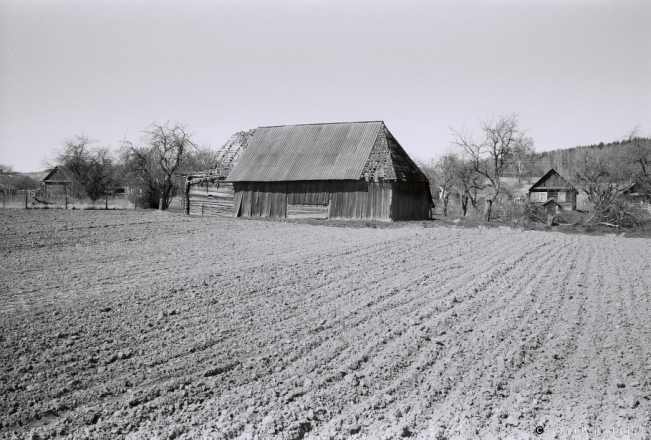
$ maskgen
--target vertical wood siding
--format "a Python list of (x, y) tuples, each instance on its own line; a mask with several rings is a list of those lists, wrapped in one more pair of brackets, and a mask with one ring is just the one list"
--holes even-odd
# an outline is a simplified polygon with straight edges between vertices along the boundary
[(428, 182), (393, 182), (392, 215), (392, 220), (419, 220), (428, 219), (430, 214), (431, 198), (430, 190)]
[(328, 216), (332, 219), (415, 220), (428, 219), (431, 200), (428, 182), (367, 182), (363, 180), (349, 180), (345, 181), (308, 181), (286, 182), (234, 182), (234, 194), (233, 212), (235, 216), (246, 217), (264, 217), (285, 218), (287, 214), (287, 205), (319, 205), (328, 206)]

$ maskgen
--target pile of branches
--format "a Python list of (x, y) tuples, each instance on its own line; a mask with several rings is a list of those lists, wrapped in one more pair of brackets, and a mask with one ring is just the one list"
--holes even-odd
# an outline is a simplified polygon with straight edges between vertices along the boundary
[(611, 226), (630, 228), (640, 227), (649, 222), (647, 216), (628, 201), (622, 198), (616, 198), (609, 203), (598, 206), (591, 218), (585, 223), (596, 223)]

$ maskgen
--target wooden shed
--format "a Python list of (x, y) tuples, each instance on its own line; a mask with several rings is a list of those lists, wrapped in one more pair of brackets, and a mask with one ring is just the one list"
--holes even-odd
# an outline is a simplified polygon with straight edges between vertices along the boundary
[(537, 203), (544, 203), (553, 200), (564, 209), (576, 210), (577, 204), (577, 198), (578, 190), (570, 184), (568, 180), (561, 176), (556, 170), (552, 168), (529, 189), (528, 193), (530, 202)]
[(407, 154), (382, 121), (263, 127), (256, 129), (248, 146), (226, 180), (233, 184), (234, 194), (233, 215), (237, 217), (266, 217), (283, 218), (298, 208), (321, 209), (325, 218), (338, 219), (416, 220), (429, 218), (432, 201), (428, 179)]

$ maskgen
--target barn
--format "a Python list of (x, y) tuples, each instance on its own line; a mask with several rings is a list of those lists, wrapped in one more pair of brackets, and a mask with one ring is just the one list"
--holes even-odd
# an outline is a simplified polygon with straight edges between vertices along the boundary
[(564, 209), (576, 210), (577, 206), (577, 198), (578, 190), (570, 184), (568, 180), (561, 176), (556, 170), (552, 168), (530, 188), (528, 193), (530, 201), (536, 203), (544, 203), (553, 200)]
[[(261, 127), (253, 131), (233, 169), (224, 180), (220, 180), (220, 173), (198, 175), (190, 180), (197, 182), (188, 186), (186, 213), (193, 214), (210, 211), (208, 199), (223, 201), (214, 191), (233, 185), (232, 215), (236, 217), (261, 217), (284, 218), (303, 215), (334, 219), (414, 220), (429, 219), (432, 201), (428, 179), (403, 149), (382, 121), (340, 123)], [(203, 200), (197, 199), (201, 192)]]
[(261, 127), (256, 130), (249, 145), (227, 179), (234, 184), (234, 196), (233, 215), (239, 217), (263, 217), (286, 218), (289, 210), (297, 206), (322, 207), (326, 218), (339, 219), (416, 220), (429, 218), (432, 201), (428, 179), (407, 154), (382, 121), (362, 122)]

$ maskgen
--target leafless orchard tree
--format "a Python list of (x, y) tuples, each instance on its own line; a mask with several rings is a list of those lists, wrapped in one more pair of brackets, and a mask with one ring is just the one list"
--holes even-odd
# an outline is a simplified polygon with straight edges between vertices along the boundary
[(134, 182), (149, 191), (159, 202), (159, 209), (166, 210), (169, 206), (173, 197), (174, 179), (174, 174), (179, 171), (190, 154), (198, 148), (191, 138), (192, 134), (188, 132), (187, 127), (180, 123), (171, 124), (168, 122), (164, 124), (151, 123), (145, 130), (138, 146), (126, 140), (122, 142), (121, 154), (128, 173)]
[[(68, 138), (64, 141), (61, 149), (55, 152), (55, 164), (64, 166), (73, 176), (77, 184), (81, 186), (85, 193), (92, 201), (96, 201), (107, 194), (117, 182), (117, 176), (114, 158), (109, 148), (96, 146), (96, 141), (82, 134)], [(46, 160), (46, 164), (50, 165)]]
[(630, 175), (626, 158), (616, 154), (606, 154), (587, 151), (574, 163), (574, 182), (587, 196), (592, 206), (593, 213), (585, 223), (589, 223), (594, 217), (598, 220), (617, 224), (625, 215), (630, 214), (626, 210), (626, 203), (620, 197), (628, 187)]
[(450, 151), (436, 161), (434, 169), (434, 178), (432, 181), (438, 186), (440, 198), (443, 202), (443, 212), (447, 217), (447, 211), (450, 193), (457, 193), (460, 199), (463, 216), (466, 216), (469, 206), (476, 208), (480, 196), (480, 192), (487, 186), (484, 183), (485, 178), (475, 171), (472, 163), (468, 160), (464, 160), (463, 156), (454, 151)]
[(447, 216), (448, 205), (450, 192), (455, 188), (457, 181), (457, 171), (460, 165), (458, 156), (453, 152), (449, 152), (438, 159), (435, 166), (437, 177), (437, 181), (439, 189), (439, 198), (443, 204), (443, 212), (444, 216)]
[(472, 162), (461, 160), (456, 170), (456, 183), (461, 199), (461, 204), (463, 216), (466, 216), (469, 205), (476, 209), (477, 209), (480, 195), (482, 190), (486, 188), (485, 179), (479, 173), (475, 172)]
[(493, 203), (501, 193), (502, 188), (501, 179), (509, 168), (515, 163), (518, 155), (533, 149), (533, 140), (526, 136), (526, 131), (519, 126), (519, 119), (517, 114), (510, 115), (483, 120), (481, 124), (482, 136), (478, 141), (474, 139), (471, 132), (453, 130), (454, 139), (453, 143), (468, 161), (472, 170), (484, 179), (490, 191), (486, 198), (484, 213), (484, 221), (490, 221)]
[(520, 148), (516, 148), (512, 167), (514, 176), (517, 178), (518, 182), (522, 182), (523, 175), (527, 172), (530, 167), (530, 161), (535, 151), (534, 147), (533, 142), (523, 144)]

